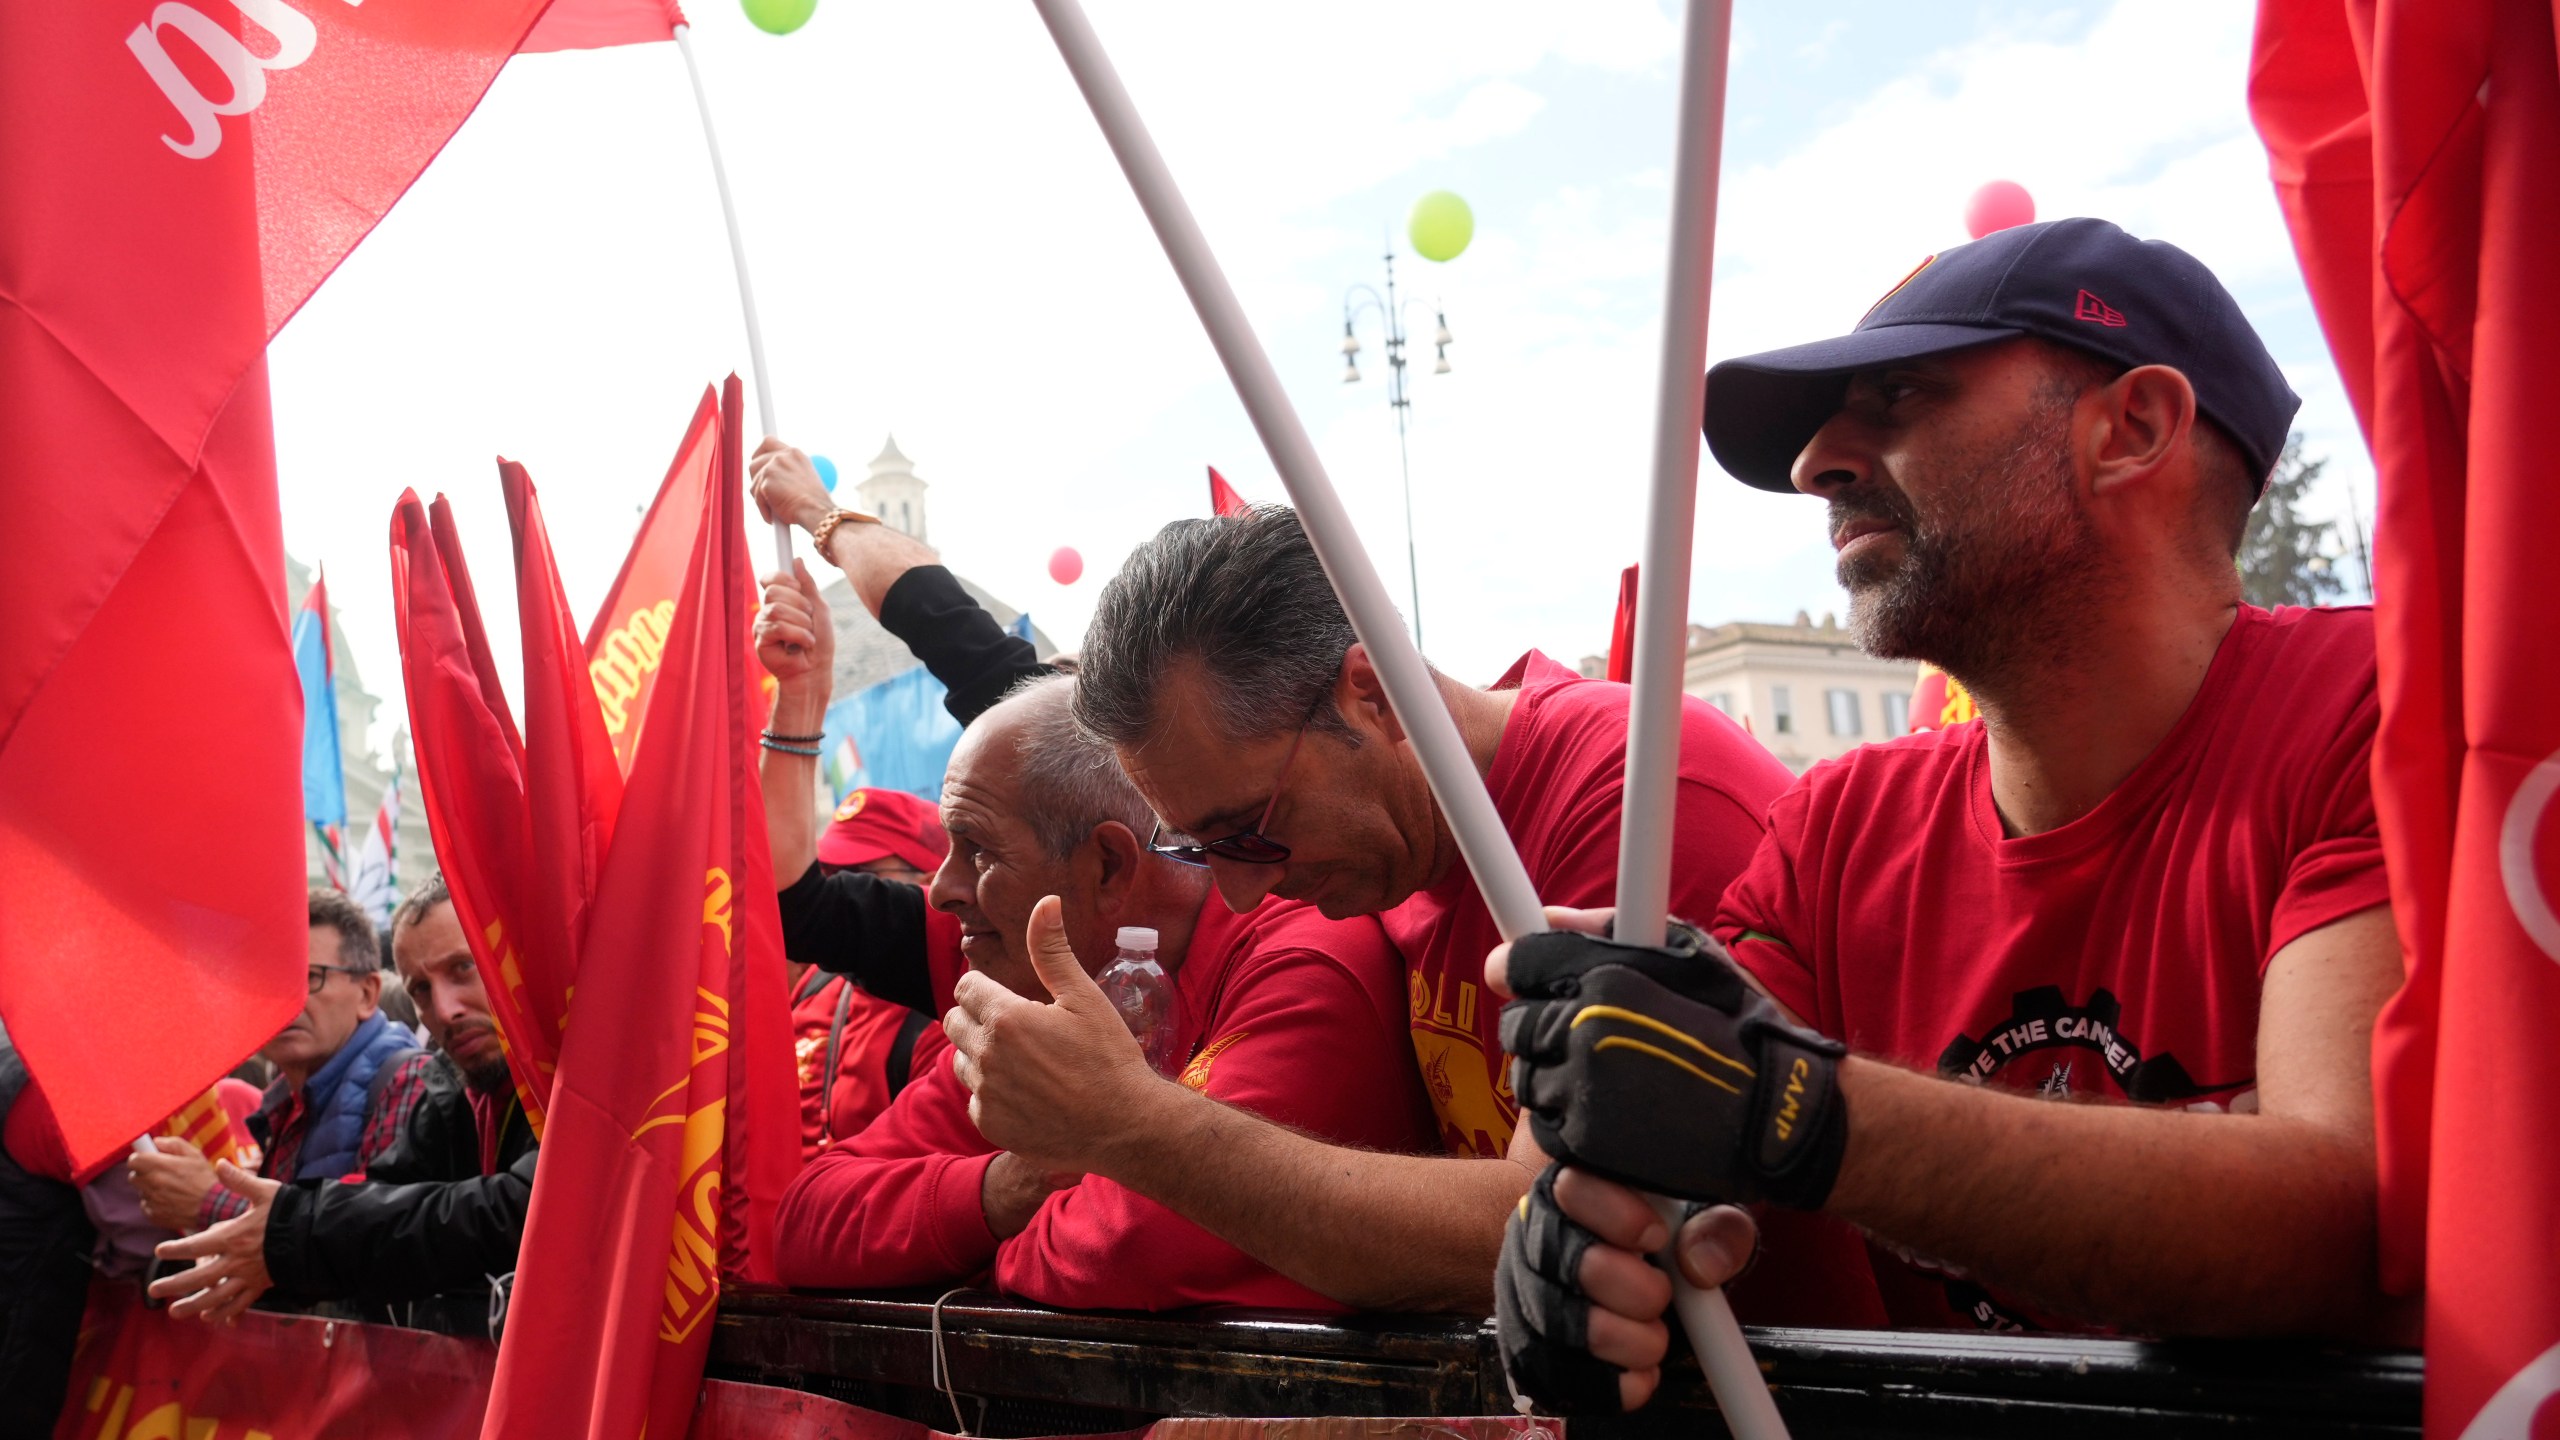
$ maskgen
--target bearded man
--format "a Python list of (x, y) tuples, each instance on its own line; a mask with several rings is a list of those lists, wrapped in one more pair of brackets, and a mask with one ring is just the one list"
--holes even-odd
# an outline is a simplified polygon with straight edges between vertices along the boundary
[[(1498, 1281), (1506, 1356), (1522, 1389), (1553, 1408), (1606, 1411), (1641, 1402), (1655, 1383), (1670, 1283), (1642, 1257), (1672, 1239), (1633, 1189), (1827, 1212), (1869, 1235), (1879, 1304), (1894, 1324), (2100, 1327), (2173, 1334), (2389, 1334), (2406, 1319), (2377, 1289), (2369, 1036), (2374, 1014), (2402, 977), (2368, 778), (2378, 709), (2370, 612), (2245, 606), (2233, 557), (2299, 404), (2233, 299), (2194, 258), (2092, 219), (2009, 229), (1924, 263), (1845, 337), (1719, 364), (1708, 376), (1706, 434), (1722, 466), (1747, 483), (1825, 499), (1856, 634), (1871, 653), (1934, 662), (1973, 693), (1981, 719), (1859, 750), (1813, 770), (1772, 808), (1768, 836), (1708, 927), (1655, 950), (1605, 941), (1596, 911), (1495, 953), (1488, 978), (1522, 997), (1504, 1013), (1524, 1117), (1558, 1165), (1511, 1224)], [(1751, 1220), (1721, 1205), (1690, 1217), (1678, 1237), (1681, 1267), (1700, 1285), (1728, 1280), (1751, 1250)]]

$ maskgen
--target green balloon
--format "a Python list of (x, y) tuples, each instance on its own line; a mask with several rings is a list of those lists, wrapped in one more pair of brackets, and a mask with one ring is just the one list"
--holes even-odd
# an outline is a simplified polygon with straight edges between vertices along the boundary
[(789, 34), (804, 25), (813, 15), (818, 0), (742, 0), (743, 8), (748, 19), (760, 29), (775, 35)]
[(1416, 252), (1428, 259), (1438, 262), (1451, 261), (1466, 249), (1472, 238), (1474, 221), (1471, 209), (1461, 197), (1450, 191), (1438, 190), (1423, 195), (1413, 206), (1408, 221), (1409, 238)]

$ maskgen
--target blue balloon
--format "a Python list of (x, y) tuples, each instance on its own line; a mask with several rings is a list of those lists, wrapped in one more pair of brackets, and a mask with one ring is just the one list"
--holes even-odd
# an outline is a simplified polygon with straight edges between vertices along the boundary
[(816, 455), (811, 457), (813, 465), (830, 495), (837, 488), (839, 475), (836, 463), (824, 455)]

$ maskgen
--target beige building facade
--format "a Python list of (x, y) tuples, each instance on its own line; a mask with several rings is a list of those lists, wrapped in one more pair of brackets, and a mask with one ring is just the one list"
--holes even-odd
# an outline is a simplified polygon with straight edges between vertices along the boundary
[(1684, 688), (1739, 720), (1790, 769), (1800, 774), (1816, 762), (1840, 756), (1860, 744), (1907, 734), (1918, 669), (1916, 662), (1879, 660), (1864, 653), (1831, 613), (1816, 621), (1801, 611), (1792, 624), (1745, 622), (1690, 627)]

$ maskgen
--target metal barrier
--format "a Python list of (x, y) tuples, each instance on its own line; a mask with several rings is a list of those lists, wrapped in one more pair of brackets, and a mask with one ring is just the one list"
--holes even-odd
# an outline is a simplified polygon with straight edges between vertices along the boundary
[[(2352, 1352), (2275, 1342), (2155, 1342), (2034, 1336), (1751, 1328), (1749, 1342), (1796, 1436), (2417, 1436), (2424, 1363), (2416, 1354)], [(1272, 1312), (1166, 1315), (1063, 1313), (971, 1291), (941, 1307), (949, 1374), (971, 1433), (994, 1436), (1122, 1431), (1167, 1416), (1455, 1416), (1511, 1413), (1489, 1323), (1435, 1316), (1323, 1317)], [(953, 1430), (952, 1404), (932, 1385), (931, 1296), (875, 1299), (747, 1289), (725, 1296), (712, 1343), (709, 1374), (720, 1378), (799, 1388)], [(1686, 1359), (1673, 1367), (1664, 1397), (1637, 1416), (1572, 1422), (1575, 1440), (1722, 1435), (1705, 1383)]]

